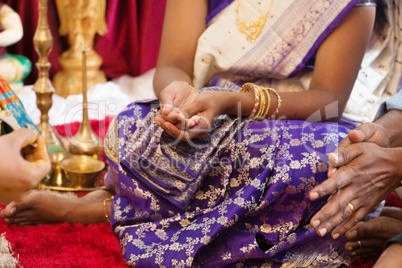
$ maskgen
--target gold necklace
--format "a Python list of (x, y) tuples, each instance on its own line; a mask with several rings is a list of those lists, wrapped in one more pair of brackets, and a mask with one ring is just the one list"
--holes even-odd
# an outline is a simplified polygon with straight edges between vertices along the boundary
[(254, 42), (261, 32), (261, 30), (264, 26), (266, 22), (267, 16), (269, 13), (273, 4), (274, 0), (271, 0), (270, 4), (265, 14), (258, 17), (256, 21), (252, 21), (249, 23), (243, 21), (239, 23), (239, 4), (240, 0), (237, 1), (236, 14), (236, 24), (240, 32), (246, 34), (247, 38), (250, 42)]

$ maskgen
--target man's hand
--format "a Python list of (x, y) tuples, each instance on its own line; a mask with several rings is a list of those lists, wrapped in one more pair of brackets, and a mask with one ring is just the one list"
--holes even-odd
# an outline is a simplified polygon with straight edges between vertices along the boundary
[[(25, 128), (21, 128), (10, 133), (0, 137), (0, 147), (2, 150), (0, 156), (1, 175), (0, 182), (0, 202), (4, 204), (13, 201), (21, 201), (26, 194), (37, 185), (39, 181), (45, 177), (50, 172), (51, 166), (50, 161), (48, 156), (45, 141), (33, 131)], [(28, 146), (31, 144), (36, 141), (37, 147)]]
[(400, 149), (388, 149), (389, 143), (389, 139), (383, 127), (373, 123), (366, 123), (351, 131), (346, 138), (342, 140), (336, 151), (329, 156), (329, 160), (331, 167), (328, 172), (328, 179), (310, 191), (310, 199), (315, 200), (327, 195), (331, 195), (327, 203), (311, 220), (311, 225), (317, 229), (318, 234), (322, 236), (331, 230), (336, 227), (332, 234), (335, 239), (344, 233), (362, 219), (369, 213), (394, 189), (400, 184), (400, 180), (397, 161), (402, 153)]

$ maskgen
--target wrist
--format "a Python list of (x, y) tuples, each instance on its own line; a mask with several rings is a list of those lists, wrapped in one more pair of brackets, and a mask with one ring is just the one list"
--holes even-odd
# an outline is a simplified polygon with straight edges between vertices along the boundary
[(186, 81), (182, 80), (178, 82), (182, 83), (192, 90), (194, 92), (198, 94), (198, 91), (189, 83)]
[(402, 147), (397, 147), (399, 148), (392, 148), (392, 150), (395, 150), (397, 155), (396, 154), (396, 158), (393, 158), (397, 161), (396, 165), (398, 173), (398, 177), (402, 187), (402, 181), (401, 183), (402, 177)]
[[(281, 106), (282, 100), (280, 96), (277, 91), (272, 88), (259, 86), (252, 83), (247, 83), (242, 86), (240, 93), (254, 93), (254, 104), (250, 113), (247, 113), (248, 115), (247, 119), (261, 120), (268, 119), (276, 118), (279, 112)], [(274, 103), (274, 105), (271, 104)]]
[(399, 124), (395, 124), (395, 122), (400, 122), (402, 119), (402, 111), (398, 110), (391, 110), (374, 122), (377, 124), (383, 127), (384, 128), (386, 133), (389, 138), (391, 148), (392, 147), (401, 147), (402, 145), (402, 135), (399, 134), (402, 132), (402, 126)]
[(243, 93), (233, 92), (228, 92), (227, 91), (226, 96), (222, 96), (220, 100), (221, 100), (222, 114), (228, 114), (233, 115), (239, 117), (245, 117), (249, 116), (253, 109), (255, 102), (254, 92)]

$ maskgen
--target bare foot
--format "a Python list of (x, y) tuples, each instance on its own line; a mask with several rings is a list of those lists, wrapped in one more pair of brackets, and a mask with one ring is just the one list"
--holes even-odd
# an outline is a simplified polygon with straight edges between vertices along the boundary
[(402, 232), (402, 221), (398, 219), (393, 218), (384, 216), (380, 216), (380, 217), (372, 219), (366, 222), (361, 222), (359, 223), (345, 234), (346, 237), (349, 241), (345, 245), (351, 256), (370, 257), (375, 256), (379, 256), (382, 252), (386, 242), (393, 237)]
[(112, 195), (106, 191), (99, 190), (90, 193), (81, 198), (73, 198), (55, 194), (47, 191), (33, 191), (21, 203), (12, 202), (7, 205), (5, 209), (1, 211), (1, 215), (7, 223), (13, 223), (19, 225), (33, 225), (51, 223), (67, 222), (72, 223), (97, 223), (106, 221), (103, 205), (103, 200)]

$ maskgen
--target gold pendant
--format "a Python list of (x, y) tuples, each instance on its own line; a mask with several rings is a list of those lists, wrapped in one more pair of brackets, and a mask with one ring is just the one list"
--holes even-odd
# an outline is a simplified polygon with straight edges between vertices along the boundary
[(246, 34), (247, 36), (247, 40), (254, 42), (256, 39), (260, 34), (262, 29), (266, 22), (266, 16), (262, 15), (254, 22), (247, 23), (245, 22), (238, 22), (237, 25), (240, 32)]

